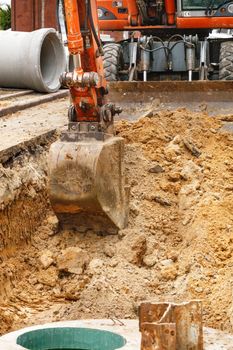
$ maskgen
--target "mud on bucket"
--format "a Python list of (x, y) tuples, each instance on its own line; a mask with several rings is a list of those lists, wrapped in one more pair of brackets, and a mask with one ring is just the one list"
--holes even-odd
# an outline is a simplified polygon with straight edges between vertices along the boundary
[(126, 340), (121, 336), (117, 334), (112, 332), (94, 329), (84, 328), (63, 328), (48, 328), (27, 332), (21, 335), (17, 339), (17, 344), (29, 350), (114, 350), (119, 349), (126, 344)]

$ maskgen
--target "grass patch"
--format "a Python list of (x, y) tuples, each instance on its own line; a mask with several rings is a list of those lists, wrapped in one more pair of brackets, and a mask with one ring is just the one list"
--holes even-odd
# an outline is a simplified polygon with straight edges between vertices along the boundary
[(11, 27), (11, 7), (9, 5), (5, 5), (1, 7), (0, 8), (0, 29), (5, 30), (10, 29)]

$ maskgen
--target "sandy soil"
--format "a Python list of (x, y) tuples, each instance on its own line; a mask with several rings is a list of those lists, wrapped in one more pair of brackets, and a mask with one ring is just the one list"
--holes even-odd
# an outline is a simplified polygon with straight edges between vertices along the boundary
[(203, 300), (204, 310), (204, 325), (232, 332), (233, 328), (232, 278), (233, 272), (233, 196), (232, 135), (219, 132), (225, 118), (221, 116), (211, 119), (205, 112), (195, 113), (182, 109), (174, 111), (151, 112), (150, 116), (135, 122), (119, 121), (117, 128), (118, 134), (126, 139), (126, 169), (131, 189), (129, 226), (117, 235), (101, 237), (92, 232), (82, 233), (63, 231), (57, 231), (57, 219), (48, 208), (47, 215), (42, 226), (34, 232), (29, 242), (21, 242), (13, 252), (1, 253), (0, 274), (1, 287), (0, 306), (0, 334), (28, 325), (68, 319), (91, 318), (136, 318), (138, 305), (144, 299), (181, 301), (195, 298)]

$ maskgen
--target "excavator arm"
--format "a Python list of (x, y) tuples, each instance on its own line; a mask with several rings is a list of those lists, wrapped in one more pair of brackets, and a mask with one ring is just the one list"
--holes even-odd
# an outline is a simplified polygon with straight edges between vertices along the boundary
[[(62, 84), (70, 89), (72, 101), (72, 106), (69, 113), (70, 121), (76, 122), (100, 122), (103, 114), (103, 110), (110, 107), (108, 105), (103, 108), (104, 104), (104, 96), (107, 92), (106, 83), (104, 76), (102, 57), (103, 52), (99, 36), (97, 12), (96, 5), (96, 1), (90, 0), (83, 1), (71, 0), (64, 0), (67, 29), (68, 46), (70, 54), (73, 58), (74, 68), (74, 72), (65, 72), (61, 78)], [(113, 108), (111, 113), (115, 114)]]
[(74, 108), (73, 113), (71, 117), (72, 121), (100, 122), (101, 118), (101, 108), (104, 104), (104, 95), (107, 93), (102, 60), (102, 46), (99, 38), (97, 12), (96, 5), (96, 1), (90, 0), (83, 1), (71, 0), (65, 0), (64, 2), (67, 27), (67, 35), (69, 51), (73, 58), (74, 66), (74, 71), (70, 73), (63, 73), (62, 80), (63, 85), (69, 87)]
[(124, 145), (124, 139), (114, 136), (114, 115), (121, 112), (114, 104), (104, 102), (107, 91), (102, 58), (102, 48), (99, 35), (96, 0), (64, 0), (67, 29), (68, 48), (73, 57), (74, 65), (74, 71), (63, 73), (61, 80), (63, 85), (69, 88), (72, 102), (68, 115), (69, 119), (68, 130), (62, 133), (60, 139), (51, 146), (49, 156), (49, 194), (52, 207), (62, 228), (71, 228), (81, 231), (92, 230), (102, 233), (115, 233), (126, 226), (128, 213), (128, 193), (125, 181), (123, 161)]

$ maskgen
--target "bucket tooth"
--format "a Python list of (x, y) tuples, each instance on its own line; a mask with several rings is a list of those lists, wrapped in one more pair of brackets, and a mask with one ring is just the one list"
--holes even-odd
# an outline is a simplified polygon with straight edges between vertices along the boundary
[(124, 169), (123, 165), (124, 141), (121, 137), (111, 137), (104, 141), (99, 141), (93, 138), (75, 142), (58, 141), (53, 144), (50, 149), (49, 160), (49, 194), (52, 207), (58, 218), (60, 225), (63, 229), (90, 230), (101, 233), (117, 233), (118, 229), (122, 229), (127, 225), (128, 215), (128, 189), (125, 183)]

